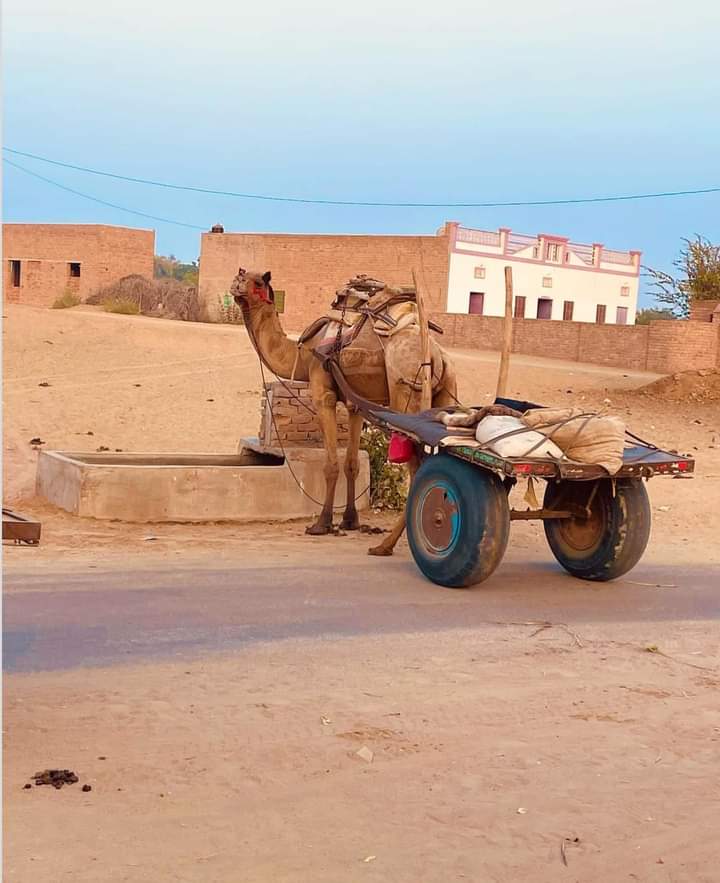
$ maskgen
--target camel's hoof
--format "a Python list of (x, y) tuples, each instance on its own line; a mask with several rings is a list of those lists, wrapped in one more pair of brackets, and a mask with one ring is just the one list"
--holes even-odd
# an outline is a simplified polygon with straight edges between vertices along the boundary
[(381, 544), (377, 546), (368, 548), (368, 555), (373, 556), (384, 557), (388, 557), (393, 555), (393, 548), (389, 548)]
[(333, 525), (315, 524), (305, 529), (305, 535), (318, 536), (327, 535), (333, 532)]
[(343, 519), (340, 524), (339, 527), (340, 530), (349, 531), (355, 531), (360, 529), (360, 522), (358, 517), (349, 521)]

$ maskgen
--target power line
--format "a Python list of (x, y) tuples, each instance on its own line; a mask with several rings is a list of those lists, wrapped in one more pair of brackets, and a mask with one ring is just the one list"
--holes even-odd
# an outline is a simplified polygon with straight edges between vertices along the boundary
[(351, 206), (360, 207), (427, 208), (471, 208), (524, 207), (597, 203), (679, 197), (720, 192), (720, 187), (620, 195), (558, 199), (487, 202), (464, 202), (433, 203), (361, 201), (292, 197), (238, 192), (171, 183), (123, 175), (56, 160), (38, 155), (3, 147), (9, 153), (89, 174), (112, 178), (118, 180), (170, 189), (252, 200), (319, 205)]
[(206, 228), (200, 226), (153, 215), (141, 211), (128, 208), (93, 196), (74, 189), (32, 171), (4, 157), (3, 162), (23, 172), (28, 175), (65, 191), (102, 205), (109, 207), (137, 216), (144, 218), (197, 230), (205, 230)]

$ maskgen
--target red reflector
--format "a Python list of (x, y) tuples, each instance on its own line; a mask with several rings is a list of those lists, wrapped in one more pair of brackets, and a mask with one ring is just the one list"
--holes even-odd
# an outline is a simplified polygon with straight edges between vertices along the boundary
[(555, 463), (551, 462), (541, 463), (543, 462), (535, 462), (531, 463), (512, 463), (512, 470), (514, 474), (527, 475), (555, 475), (557, 471), (557, 467)]
[(388, 461), (397, 464), (403, 464), (409, 462), (413, 457), (415, 449), (413, 442), (408, 437), (398, 433), (392, 433), (388, 448)]

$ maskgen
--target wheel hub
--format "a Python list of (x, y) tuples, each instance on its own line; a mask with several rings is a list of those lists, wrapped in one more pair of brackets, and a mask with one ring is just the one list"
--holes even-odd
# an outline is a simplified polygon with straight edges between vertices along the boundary
[(441, 554), (448, 551), (456, 540), (459, 528), (459, 518), (457, 502), (450, 488), (440, 485), (436, 485), (428, 490), (423, 499), (420, 509), (420, 523), (423, 537), (428, 548), (437, 554)]

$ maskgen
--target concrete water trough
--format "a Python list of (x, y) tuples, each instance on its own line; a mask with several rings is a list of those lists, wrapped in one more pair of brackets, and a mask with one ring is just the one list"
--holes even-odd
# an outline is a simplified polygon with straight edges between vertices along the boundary
[[(321, 507), (303, 493), (298, 484), (318, 502), (324, 498), (324, 451), (316, 448), (268, 449), (250, 440), (241, 443), (237, 454), (86, 453), (43, 450), (39, 456), (36, 488), (39, 495), (59, 507), (78, 516), (133, 522), (179, 522), (287, 520), (313, 516)], [(369, 486), (369, 461), (366, 453), (361, 451), (360, 470), (356, 486), (358, 495)], [(336, 507), (345, 505), (345, 480), (341, 470), (336, 493)], [(367, 491), (357, 501), (358, 510), (367, 508), (369, 501)]]

